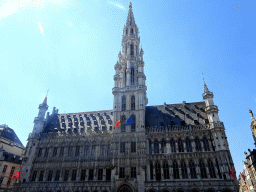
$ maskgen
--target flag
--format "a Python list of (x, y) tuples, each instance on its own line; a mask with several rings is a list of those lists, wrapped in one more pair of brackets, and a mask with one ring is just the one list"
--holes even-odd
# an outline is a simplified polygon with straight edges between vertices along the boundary
[(116, 122), (115, 127), (117, 127), (121, 125), (121, 120), (120, 120)]
[(236, 178), (235, 174), (234, 173), (230, 167), (229, 170), (229, 171), (232, 177), (235, 178)]
[(11, 179), (13, 179), (20, 176), (20, 168), (19, 168), (15, 175), (13, 175)]
[(127, 119), (125, 125), (128, 126), (126, 125), (130, 125), (134, 124), (133, 115)]

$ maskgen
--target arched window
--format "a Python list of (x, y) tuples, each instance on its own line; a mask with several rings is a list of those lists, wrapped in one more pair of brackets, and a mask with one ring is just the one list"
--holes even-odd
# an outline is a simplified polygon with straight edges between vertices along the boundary
[(148, 142), (149, 140), (149, 154), (153, 154), (152, 153), (151, 140), (149, 138)]
[(179, 170), (177, 162), (174, 160), (173, 163), (173, 173), (174, 179), (179, 179)]
[(190, 171), (191, 177), (192, 179), (196, 179), (197, 178), (196, 174), (196, 170), (194, 162), (191, 160), (190, 159), (189, 164)]
[(221, 176), (219, 164), (217, 158), (215, 160), (218, 172), (219, 177), (222, 179), (222, 174)]
[(201, 160), (200, 159), (199, 164), (201, 174), (201, 178), (207, 178), (206, 169), (204, 162)]
[(134, 122), (131, 126), (131, 132), (135, 132), (136, 130), (136, 118), (134, 114), (133, 116), (133, 120)]
[(127, 54), (127, 45), (125, 45), (125, 54)]
[(179, 152), (184, 152), (184, 148), (183, 143), (180, 137), (178, 140), (178, 148)]
[(155, 165), (156, 181), (157, 179), (157, 181), (161, 180), (161, 170), (160, 163), (157, 161)]
[(154, 144), (154, 154), (160, 153), (159, 152), (159, 144), (158, 140), (155, 139)]
[(171, 151), (172, 153), (176, 153), (176, 145), (174, 140), (172, 138), (170, 141)]
[(152, 181), (153, 179), (153, 164), (151, 160), (150, 162), (150, 177)]
[(204, 150), (206, 151), (210, 151), (210, 148), (208, 140), (205, 136), (203, 139)]
[(131, 110), (135, 110), (135, 96), (132, 96), (131, 99)]
[(161, 145), (162, 153), (166, 153), (166, 141), (163, 139), (162, 138)]
[(210, 176), (212, 178), (216, 178), (215, 169), (212, 161), (210, 160), (208, 160), (208, 164)]
[(183, 160), (182, 159), (181, 164), (182, 178), (185, 179), (189, 178), (188, 177), (187, 171), (187, 167), (185, 161)]
[(131, 33), (132, 35), (133, 33), (133, 29), (132, 27), (130, 31)]
[[(134, 68), (131, 68), (131, 85), (134, 85)], [(135, 106), (134, 104), (134, 109), (131, 110), (135, 110)]]
[(198, 151), (202, 151), (201, 143), (198, 137), (195, 138), (196, 150)]
[(163, 165), (164, 179), (169, 179), (169, 169), (168, 162), (166, 161), (164, 161)]
[(192, 147), (191, 142), (189, 138), (186, 138), (186, 148), (187, 152), (192, 152)]
[(132, 43), (130, 47), (131, 55), (132, 57), (134, 54), (134, 45)]
[(125, 111), (126, 109), (126, 97), (124, 95), (122, 98), (122, 111)]
[(125, 122), (126, 120), (125, 116), (122, 116), (121, 119), (121, 132), (126, 132)]
[(126, 29), (126, 35), (128, 35), (128, 29)]

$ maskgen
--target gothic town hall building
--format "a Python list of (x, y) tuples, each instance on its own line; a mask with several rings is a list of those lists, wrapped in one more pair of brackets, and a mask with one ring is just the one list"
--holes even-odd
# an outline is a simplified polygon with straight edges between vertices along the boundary
[[(21, 183), (15, 185), (13, 191), (18, 192), (113, 192), (229, 192), (238, 191), (236, 180), (230, 176), (229, 169), (235, 170), (230, 152), (223, 122), (219, 121), (218, 108), (213, 101), (213, 93), (209, 91), (207, 85), (204, 83), (204, 93), (202, 94), (204, 101), (191, 103), (170, 104), (147, 106), (148, 100), (147, 95), (146, 76), (144, 72), (143, 50), (139, 49), (140, 43), (139, 31), (134, 18), (132, 6), (130, 2), (127, 20), (123, 30), (122, 49), (118, 54), (119, 60), (114, 66), (115, 71), (113, 92), (114, 98), (113, 109), (109, 110), (83, 112), (77, 113), (61, 113), (54, 107), (52, 113), (45, 115), (48, 108), (47, 101), (47, 96), (39, 107), (39, 112), (34, 121), (33, 131), (29, 135), (21, 169), (22, 173)], [(126, 120), (133, 115), (134, 124), (125, 126)], [(114, 128), (114, 124), (121, 119), (121, 127)]]

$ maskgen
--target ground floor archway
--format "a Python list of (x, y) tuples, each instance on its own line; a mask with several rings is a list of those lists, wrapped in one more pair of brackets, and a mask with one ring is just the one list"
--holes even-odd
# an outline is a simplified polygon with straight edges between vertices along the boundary
[(120, 186), (118, 190), (116, 191), (119, 192), (133, 192), (132, 188), (129, 186), (125, 184), (121, 186)]

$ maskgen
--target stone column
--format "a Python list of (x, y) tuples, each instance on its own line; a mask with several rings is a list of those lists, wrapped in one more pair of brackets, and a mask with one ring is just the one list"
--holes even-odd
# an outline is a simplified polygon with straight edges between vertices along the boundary
[[(131, 70), (132, 69), (128, 68), (126, 70), (126, 85), (129, 86), (131, 85)], [(127, 63), (130, 61), (128, 59)], [(127, 64), (127, 65), (128, 65), (129, 64)]]
[(195, 169), (196, 167), (197, 178), (200, 179), (201, 179), (201, 171), (199, 165), (199, 160), (197, 159), (195, 159), (195, 167), (196, 165)]
[(103, 168), (103, 181), (106, 181), (106, 168)]
[(187, 152), (186, 146), (186, 142), (184, 140), (183, 142), (184, 152)]
[(167, 142), (166, 145), (167, 153), (171, 153), (171, 151), (170, 142)]
[(176, 152), (179, 152), (178, 144), (176, 140), (175, 139)]
[(178, 166), (179, 176), (181, 180), (182, 178), (182, 174), (181, 167), (181, 163), (179, 159), (177, 160)]
[(148, 181), (152, 180), (150, 178), (150, 165), (151, 164), (147, 163), (147, 181)]
[(217, 162), (216, 164), (215, 158), (213, 158), (211, 159), (214, 165), (215, 174), (217, 179), (220, 179), (218, 173)]
[(153, 180), (156, 181), (156, 177), (155, 168), (155, 164), (153, 162)]
[(81, 173), (81, 169), (82, 168), (78, 167), (76, 177), (76, 181), (80, 181), (81, 177), (80, 178)]
[(202, 153), (203, 152), (205, 151), (204, 147), (203, 142), (201, 139), (200, 141), (202, 149)]
[(192, 151), (192, 152), (196, 152), (196, 147), (194, 139), (191, 139)]
[(94, 171), (93, 180), (96, 181), (97, 180), (98, 170), (99, 169), (94, 169)]
[(168, 160), (168, 164), (169, 168), (168, 166), (169, 172), (169, 176), (172, 181), (173, 178), (173, 168), (171, 168), (172, 164), (171, 165), (171, 160)]
[(189, 160), (187, 159), (185, 159), (186, 167), (187, 167), (188, 179), (191, 179), (191, 177), (189, 165)]
[(208, 178), (212, 178), (210, 176), (208, 164), (207, 159), (202, 160), (204, 161), (206, 169), (207, 177)]
[(85, 172), (85, 181), (88, 181), (89, 179), (89, 169), (87, 168)]
[(163, 163), (161, 159), (160, 163), (161, 171), (161, 180), (165, 179), (164, 178), (163, 172), (164, 174), (163, 169)]

